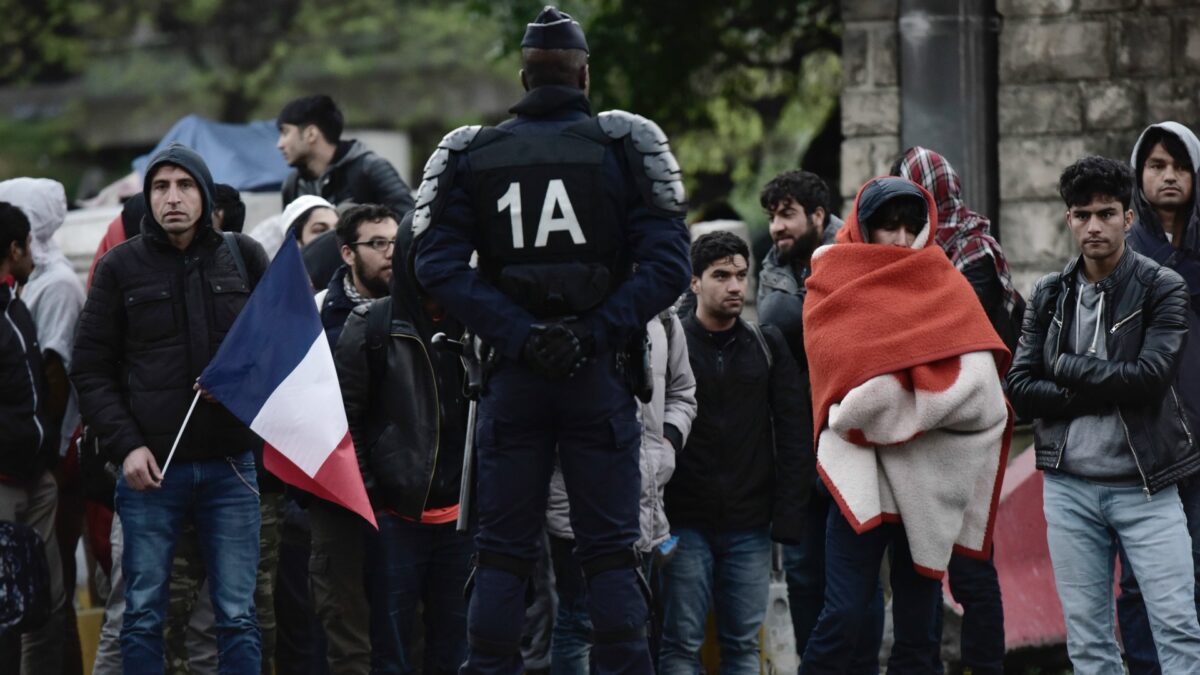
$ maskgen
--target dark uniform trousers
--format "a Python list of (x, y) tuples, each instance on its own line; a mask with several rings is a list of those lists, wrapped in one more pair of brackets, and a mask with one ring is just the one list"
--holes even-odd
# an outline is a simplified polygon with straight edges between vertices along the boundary
[[(641, 483), (638, 461), (640, 434), (634, 399), (616, 374), (612, 353), (594, 358), (571, 378), (549, 380), (512, 361), (504, 359), (493, 371), (481, 401), (476, 439), (478, 532), (476, 538), (477, 549), (533, 562), (541, 554), (549, 479), (557, 450), (570, 501), (570, 514), (581, 564), (632, 549), (639, 532), (639, 498)], [(648, 618), (648, 607), (634, 569), (617, 567), (591, 575), (588, 607), (598, 638), (593, 652), (598, 673), (653, 673), (652, 663), (643, 630)], [(472, 647), (463, 672), (515, 675), (523, 671), (519, 653), (506, 648), (520, 642), (528, 581), (506, 569), (481, 565), (477, 570), (467, 617)]]

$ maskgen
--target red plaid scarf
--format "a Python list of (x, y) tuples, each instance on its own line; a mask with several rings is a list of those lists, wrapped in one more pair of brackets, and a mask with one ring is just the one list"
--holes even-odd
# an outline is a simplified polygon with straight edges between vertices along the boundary
[(1000, 245), (990, 233), (990, 224), (987, 218), (967, 209), (961, 199), (961, 182), (955, 171), (944, 157), (933, 151), (917, 146), (908, 150), (901, 161), (899, 175), (923, 187), (933, 195), (938, 208), (938, 225), (934, 237), (959, 271), (986, 257), (990, 258), (995, 267), (997, 276), (1004, 290), (1006, 311), (1011, 313), (1016, 303), (1017, 293), (1012, 282), (1010, 270)]

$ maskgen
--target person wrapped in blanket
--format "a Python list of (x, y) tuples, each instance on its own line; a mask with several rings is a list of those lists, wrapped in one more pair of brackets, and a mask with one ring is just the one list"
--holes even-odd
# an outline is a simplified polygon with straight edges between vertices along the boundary
[(901, 177), (880, 177), (863, 185), (835, 243), (814, 252), (803, 321), (810, 367), (818, 474), (836, 502), (827, 518), (825, 604), (802, 658), (801, 673), (844, 673), (875, 589), (882, 556), (889, 548), (895, 639), (888, 663), (888, 674), (940, 672), (935, 618), (940, 610), (940, 582), (952, 553), (988, 557), (996, 507), (1011, 438), (1011, 413), (1000, 384), (1011, 355), (990, 323), (969, 284), (936, 243), (937, 207), (927, 190)]

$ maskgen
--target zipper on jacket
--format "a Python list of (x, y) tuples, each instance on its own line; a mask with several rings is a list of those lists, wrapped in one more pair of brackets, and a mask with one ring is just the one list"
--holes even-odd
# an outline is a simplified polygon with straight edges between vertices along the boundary
[(1128, 316), (1114, 324), (1110, 329), (1109, 334), (1112, 335), (1123, 325), (1142, 313), (1142, 309), (1139, 308)]
[(414, 341), (419, 345), (429, 367), (433, 379), (435, 402), (437, 403), (438, 417), (436, 426), (433, 465), (429, 475), (426, 493), (422, 501), (421, 514), (417, 515), (418, 521), (426, 509), (434, 480), (440, 447), (441, 414), (440, 395), (438, 390), (437, 373), (427, 350), (422, 340), (415, 336), (402, 333), (390, 332), (391, 337), (409, 339)]
[(1173, 385), (1169, 387), (1175, 403), (1180, 423), (1188, 439), (1189, 445), (1195, 446), (1193, 438), (1189, 428), (1188, 428), (1184, 414), (1175, 390)]
[(1053, 469), (1059, 470), (1065, 451), (1065, 447), (1069, 438), (1070, 424), (1068, 421), (1066, 430), (1064, 433), (1064, 437), (1060, 446), (1057, 459)]
[(1116, 408), (1118, 417), (1121, 422), (1124, 432), (1136, 465), (1143, 481), (1143, 491), (1148, 502), (1152, 500), (1147, 478), (1133, 445), (1130, 432), (1118, 405)]

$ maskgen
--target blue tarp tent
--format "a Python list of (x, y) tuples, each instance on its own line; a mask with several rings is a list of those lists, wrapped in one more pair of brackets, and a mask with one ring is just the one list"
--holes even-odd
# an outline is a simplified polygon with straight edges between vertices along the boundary
[(133, 162), (133, 169), (142, 175), (153, 155), (174, 141), (183, 144), (199, 153), (205, 160), (216, 182), (229, 184), (240, 191), (265, 191), (278, 190), (290, 171), (276, 147), (278, 131), (274, 121), (257, 121), (246, 124), (229, 124), (215, 122), (190, 114), (178, 121), (149, 154), (138, 157)]

